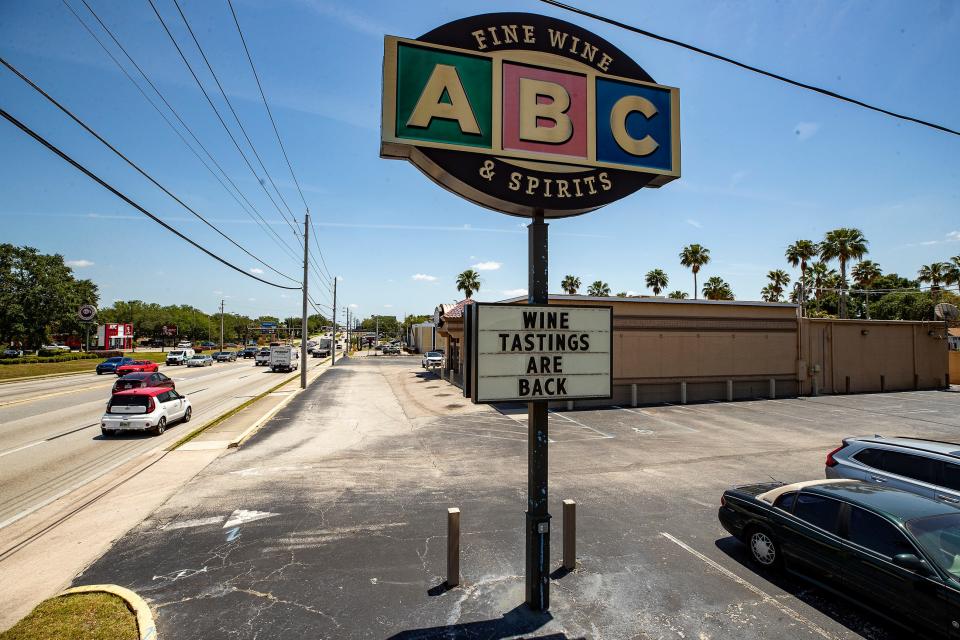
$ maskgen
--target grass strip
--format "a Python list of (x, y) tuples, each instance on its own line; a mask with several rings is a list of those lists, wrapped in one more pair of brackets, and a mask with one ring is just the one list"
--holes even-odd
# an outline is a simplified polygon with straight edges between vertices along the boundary
[[(84, 372), (88, 371), (93, 372), (97, 365), (105, 359), (97, 358), (95, 359), (85, 359), (60, 362), (11, 364), (0, 367), (0, 380), (16, 378), (38, 377), (68, 373)], [(125, 355), (136, 360), (147, 360), (160, 363), (165, 363), (167, 353), (161, 352), (138, 352)]]
[(12, 628), (0, 634), (0, 640), (57, 640), (74, 639), (95, 640), (140, 640), (136, 618), (122, 598), (107, 593), (90, 593), (55, 597), (44, 601)]

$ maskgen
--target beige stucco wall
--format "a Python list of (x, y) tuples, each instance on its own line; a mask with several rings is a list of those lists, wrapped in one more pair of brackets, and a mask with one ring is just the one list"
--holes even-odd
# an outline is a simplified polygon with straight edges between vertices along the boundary
[(949, 370), (950, 380), (952, 384), (960, 384), (960, 351), (949, 351)]

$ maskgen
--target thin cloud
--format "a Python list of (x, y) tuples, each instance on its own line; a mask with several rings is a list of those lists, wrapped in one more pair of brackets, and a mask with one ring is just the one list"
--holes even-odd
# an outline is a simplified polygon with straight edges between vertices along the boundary
[(802, 142), (809, 139), (817, 133), (820, 127), (820, 124), (815, 122), (800, 122), (793, 128), (798, 141)]
[(350, 10), (326, 2), (312, 1), (308, 1), (304, 3), (318, 13), (326, 17), (332, 18), (353, 29), (361, 33), (381, 37), (389, 31), (385, 26), (379, 24), (365, 16)]
[(689, 225), (699, 229), (702, 228), (702, 224), (698, 221), (694, 219), (689, 219), (689, 218), (684, 221)]
[(359, 305), (355, 303), (352, 303), (348, 305), (350, 309), (355, 309), (359, 307)]
[(495, 261), (487, 261), (474, 264), (471, 268), (480, 271), (489, 271), (498, 270), (502, 267), (502, 263)]
[(69, 260), (65, 262), (66, 265), (73, 268), (85, 268), (93, 266), (95, 263), (92, 261), (85, 259), (79, 259), (75, 260)]
[(250, 268), (250, 273), (259, 275), (264, 273), (264, 270), (259, 268), (253, 267), (255, 268)]
[(423, 281), (432, 282), (437, 281), (438, 277), (430, 275), (421, 273), (417, 273), (412, 276), (412, 279), (416, 281)]
[(393, 305), (391, 304), (384, 304), (383, 307), (386, 308), (393, 308)]
[(528, 289), (524, 288), (516, 288), (518, 289), (503, 290), (502, 294), (509, 297), (513, 297), (524, 296), (528, 294)]
[(947, 233), (943, 239), (922, 241), (917, 243), (910, 243), (905, 246), (931, 246), (956, 242), (960, 242), (960, 230), (955, 230)]

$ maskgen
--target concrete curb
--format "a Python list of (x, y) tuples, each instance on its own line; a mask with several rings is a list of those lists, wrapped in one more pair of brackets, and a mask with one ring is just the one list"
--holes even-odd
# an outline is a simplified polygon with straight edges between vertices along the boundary
[(26, 381), (37, 380), (58, 378), (79, 375), (83, 375), (96, 374), (95, 370), (87, 370), (85, 371), (60, 373), (54, 374), (44, 374), (33, 376), (25, 376), (0, 380), (0, 385), (10, 383), (22, 382)]
[(136, 593), (126, 588), (110, 584), (101, 584), (99, 585), (84, 585), (65, 590), (60, 595), (66, 595), (86, 593), (107, 593), (117, 596), (124, 600), (135, 614), (138, 627), (140, 640), (159, 640), (152, 614), (147, 603)]

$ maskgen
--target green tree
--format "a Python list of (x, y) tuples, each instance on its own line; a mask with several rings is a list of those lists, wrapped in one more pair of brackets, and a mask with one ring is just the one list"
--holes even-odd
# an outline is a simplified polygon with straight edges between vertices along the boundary
[(870, 319), (870, 296), (867, 291), (874, 281), (882, 275), (880, 265), (871, 260), (861, 260), (851, 269), (851, 275), (854, 281), (861, 290), (864, 290), (864, 310), (866, 319)]
[[(871, 304), (871, 314), (874, 319), (883, 320), (934, 320), (934, 308), (938, 301), (932, 292), (923, 292), (915, 291), (896, 291), (885, 294), (876, 302)], [(948, 292), (941, 292), (942, 301), (951, 303), (956, 305), (960, 304), (960, 297)]]
[(734, 300), (734, 295), (729, 285), (721, 277), (713, 276), (705, 282), (702, 292), (706, 299), (711, 300)]
[(667, 287), (669, 282), (667, 274), (661, 269), (655, 268), (645, 274), (645, 283), (647, 287), (653, 291), (655, 295), (659, 296), (662, 291)]
[(773, 294), (773, 299), (767, 301), (776, 302), (780, 302), (782, 293), (790, 281), (790, 276), (782, 269), (768, 271), (767, 277), (770, 282), (769, 288)]
[(689, 297), (688, 293), (679, 290), (675, 290), (668, 294), (668, 298), (673, 299), (677, 299), (681, 300), (686, 299)]
[(868, 251), (868, 242), (862, 232), (855, 228), (839, 228), (827, 232), (819, 246), (821, 260), (826, 261), (837, 259), (840, 267), (840, 307), (839, 311), (841, 319), (847, 317), (846, 303), (847, 274), (847, 263), (853, 259), (860, 260)]
[(595, 280), (590, 286), (588, 290), (588, 295), (596, 297), (607, 297), (611, 295), (611, 290), (608, 284), (599, 280)]
[[(946, 285), (960, 284), (960, 255), (951, 258), (946, 276), (944, 281)], [(957, 291), (960, 291), (959, 287)]]
[(774, 287), (770, 284), (764, 286), (761, 290), (761, 297), (763, 301), (768, 302), (781, 302), (780, 298), (781, 292)]
[(690, 268), (693, 274), (694, 280), (694, 298), (697, 299), (697, 276), (702, 266), (710, 262), (710, 253), (708, 249), (699, 244), (692, 244), (685, 247), (679, 255), (682, 266)]
[(564, 292), (569, 295), (576, 295), (578, 290), (581, 286), (581, 282), (580, 278), (572, 275), (566, 275), (561, 282), (561, 287)]
[(479, 275), (474, 269), (469, 269), (458, 275), (456, 282), (457, 291), (463, 291), (466, 298), (470, 299), (474, 293), (480, 289), (481, 284)]
[(930, 283), (931, 287), (931, 292), (935, 297), (939, 294), (940, 286), (946, 279), (950, 279), (950, 264), (942, 262), (935, 262), (928, 265), (923, 265), (918, 272), (918, 281)]
[(799, 239), (787, 247), (785, 254), (786, 260), (791, 266), (800, 268), (800, 275), (797, 280), (797, 284), (799, 291), (795, 296), (803, 308), (807, 299), (808, 269), (808, 262), (818, 255), (818, 249), (817, 244), (810, 240), (804, 239)]

